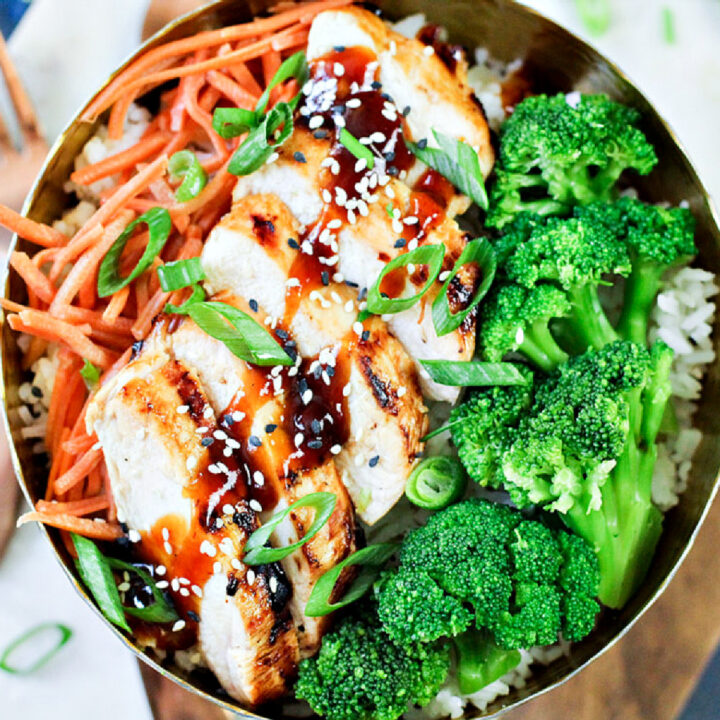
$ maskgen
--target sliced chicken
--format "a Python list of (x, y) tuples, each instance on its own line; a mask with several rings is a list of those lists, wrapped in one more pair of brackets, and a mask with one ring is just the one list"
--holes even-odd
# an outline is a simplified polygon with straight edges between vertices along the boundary
[(390, 29), (382, 20), (369, 11), (356, 7), (347, 7), (321, 13), (313, 21), (308, 40), (307, 57), (312, 63), (331, 53), (339, 46), (347, 48), (363, 47), (369, 49), (377, 59), (378, 67), (377, 79), (399, 109), (411, 108), (405, 119), (411, 140), (427, 139), (429, 146), (434, 145), (433, 129), (465, 142), (477, 149), (481, 170), (486, 178), (490, 173), (494, 160), (488, 125), (481, 108), (477, 103), (467, 82), (464, 66), (449, 69), (438, 56), (419, 40), (406, 38)]
[[(315, 359), (319, 368), (330, 366), (334, 374), (328, 384), (341, 386), (339, 391), (328, 388), (328, 394), (335, 393), (346, 417), (348, 440), (337, 455), (336, 461), (342, 469), (343, 480), (362, 519), (371, 524), (384, 515), (402, 495), (406, 480), (422, 447), (420, 439), (424, 434), (427, 422), (416, 371), (410, 358), (379, 318), (370, 318), (362, 325), (356, 322), (358, 310), (356, 290), (327, 278), (328, 286), (300, 285), (299, 298), (295, 294), (296, 285), (287, 283), (287, 274), (295, 268), (304, 250), (291, 248), (281, 239), (293, 235), (297, 227), (286, 207), (274, 196), (262, 195), (244, 198), (234, 204), (232, 210), (213, 231), (203, 251), (202, 262), (209, 286), (240, 295), (253, 291), (255, 300), (263, 310), (270, 306), (290, 329), (302, 357)], [(276, 241), (261, 240), (257, 235), (251, 218), (262, 212), (264, 217), (272, 219)], [(276, 287), (286, 287), (284, 302), (277, 296)], [(272, 278), (272, 283), (256, 283), (258, 277)]]
[(229, 694), (244, 703), (255, 704), (284, 695), (292, 681), (298, 657), (297, 638), (287, 606), (288, 585), (280, 567), (266, 566), (261, 574), (239, 561), (247, 536), (260, 525), (250, 505), (240, 468), (232, 457), (219, 456), (208, 441), (220, 430), (195, 372), (172, 357), (161, 346), (152, 344), (99, 390), (87, 410), (88, 432), (96, 432), (103, 448), (119, 518), (141, 537), (137, 553), (148, 562), (166, 567), (171, 591), (178, 610), (189, 624), (199, 618), (198, 640), (208, 664)]
[[(275, 392), (274, 377), (278, 377), (285, 387), (293, 380), (278, 373), (273, 377), (269, 368), (253, 367), (233, 355), (224, 344), (206, 334), (191, 320), (187, 319), (170, 333), (165, 322), (158, 323), (149, 342), (164, 345), (171, 356), (195, 372), (207, 393), (209, 403), (221, 421), (221, 432), (227, 436), (226, 446), (241, 456), (246, 472), (250, 495), (258, 505), (254, 506), (264, 520), (304, 496), (314, 492), (332, 492), (337, 498), (335, 511), (329, 520), (313, 538), (280, 562), (292, 586), (290, 608), (297, 627), (301, 657), (314, 654), (331, 618), (313, 618), (305, 615), (304, 610), (315, 582), (327, 571), (355, 550), (355, 525), (352, 505), (331, 456), (323, 458), (298, 446), (286, 428), (290, 419), (287, 396), (292, 390), (279, 385), (280, 392)], [(312, 509), (302, 507), (281, 524), (271, 538), (272, 543), (283, 547), (299, 540), (312, 520)], [(237, 306), (242, 304), (226, 295), (223, 300)]]

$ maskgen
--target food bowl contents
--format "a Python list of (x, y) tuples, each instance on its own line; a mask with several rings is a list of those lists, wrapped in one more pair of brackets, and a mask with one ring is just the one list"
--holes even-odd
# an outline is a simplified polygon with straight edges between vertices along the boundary
[(27, 301), (2, 300), (29, 375), (9, 419), (36, 452), (50, 457), (47, 485), (24, 520), (56, 527), (81, 579), (104, 615), (149, 655), (189, 679), (211, 672), (220, 691), (247, 708), (282, 700), (284, 716), (314, 712), (331, 720), (459, 717), (467, 704), (479, 710), (527, 680), (533, 663), (550, 663), (593, 632), (601, 612), (623, 608), (643, 583), (662, 531), (663, 513), (679, 501), (700, 436), (691, 419), (712, 352), (714, 276), (695, 265), (694, 220), (688, 208), (646, 203), (633, 188), (633, 176), (650, 173), (658, 160), (634, 110), (602, 95), (534, 95), (519, 62), (503, 68), (479, 48), (471, 68), (467, 53), (419, 15), (391, 24), (374, 11), (340, 0), (287, 5), (263, 18), (155, 46), (131, 62), (91, 101), (81, 120), (98, 122), (65, 186), (75, 203), (50, 227), (0, 209), (0, 220), (37, 250), (14, 250), (9, 263), (27, 287)]

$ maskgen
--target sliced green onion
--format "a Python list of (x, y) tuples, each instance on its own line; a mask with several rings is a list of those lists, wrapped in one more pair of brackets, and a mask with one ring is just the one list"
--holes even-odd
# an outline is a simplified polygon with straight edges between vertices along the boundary
[(262, 116), (251, 110), (236, 108), (226, 108), (224, 107), (215, 109), (213, 116), (212, 125), (215, 132), (221, 137), (225, 139), (233, 138), (241, 135), (249, 131), (258, 126), (262, 119)]
[[(111, 295), (128, 285), (148, 268), (156, 257), (162, 250), (168, 239), (172, 225), (170, 214), (166, 209), (156, 207), (148, 211), (129, 224), (113, 244), (103, 259), (99, 269), (97, 285), (99, 297), (106, 297)], [(135, 267), (127, 277), (123, 278), (119, 276), (119, 260), (128, 241), (136, 227), (142, 223), (147, 224), (149, 232), (149, 239), (146, 249)]]
[[(305, 615), (312, 617), (320, 617), (346, 606), (361, 598), (373, 584), (387, 561), (395, 552), (398, 547), (397, 543), (383, 543), (366, 547), (352, 554), (321, 576), (315, 584), (305, 608)], [(342, 600), (335, 603), (330, 602), (337, 581), (344, 568), (353, 565), (362, 565), (360, 572), (351, 585), (344, 594)]]
[(207, 174), (198, 160), (195, 154), (188, 150), (183, 150), (173, 154), (168, 161), (168, 171), (171, 177), (176, 179), (183, 178), (183, 181), (176, 191), (175, 196), (179, 202), (186, 202), (196, 197), (206, 185), (208, 179)]
[(293, 361), (270, 333), (248, 314), (226, 303), (215, 301), (187, 301), (186, 312), (205, 333), (222, 342), (234, 355), (255, 365), (292, 365)]
[[(69, 641), (73, 634), (70, 628), (60, 623), (49, 622), (40, 624), (24, 632), (7, 646), (0, 657), (0, 669), (12, 674), (27, 675), (33, 673), (48, 662)], [(12, 663), (12, 655), (24, 646), (39, 636), (49, 633), (57, 636), (57, 641), (51, 648), (30, 664), (25, 666), (20, 666)]]
[(80, 373), (83, 378), (88, 389), (92, 390), (99, 382), (101, 375), (101, 370), (95, 366), (85, 358), (84, 363)]
[[(296, 501), (283, 510), (274, 514), (272, 518), (251, 534), (246, 543), (243, 561), (246, 565), (256, 565), (276, 562), (286, 557), (312, 538), (327, 523), (335, 508), (337, 498), (334, 493), (326, 492), (315, 492), (307, 495)], [(298, 541), (287, 546), (278, 548), (265, 547), (275, 529), (294, 510), (303, 507), (312, 507), (315, 511), (315, 516), (305, 535)]]
[[(367, 293), (367, 310), (371, 313), (376, 314), (397, 313), (412, 307), (430, 288), (435, 281), (441, 270), (445, 249), (441, 243), (436, 245), (423, 245), (413, 250), (399, 255), (388, 263), (382, 271), (374, 284)], [(381, 283), (386, 274), (410, 264), (417, 265), (428, 264), (428, 280), (418, 293), (410, 297), (390, 298), (383, 296), (380, 290)]]
[(411, 152), (423, 162), (435, 170), (452, 183), (456, 188), (469, 197), (480, 207), (486, 210), (488, 206), (487, 195), (477, 153), (470, 145), (445, 135), (433, 129), (433, 134), (439, 147), (433, 148), (426, 145), (422, 147), (415, 143), (407, 141), (406, 143)]
[(358, 159), (364, 159), (368, 169), (373, 169), (374, 165), (374, 156), (371, 150), (366, 146), (362, 144), (348, 131), (344, 127), (340, 129), (339, 139), (340, 143), (354, 156)]
[(674, 44), (676, 41), (676, 35), (674, 15), (670, 7), (664, 6), (662, 9), (662, 15), (663, 35), (664, 39), (667, 44)]
[[(236, 151), (228, 167), (228, 172), (238, 176), (248, 175), (260, 168), (268, 159), (276, 149), (280, 146), (292, 135), (293, 127), (292, 106), (287, 103), (279, 103), (269, 111), (260, 124), (251, 131)], [(282, 131), (276, 136), (275, 134), (282, 126)], [(272, 138), (273, 144), (268, 143)]]
[[(440, 292), (433, 303), (432, 310), (433, 323), (439, 336), (447, 334), (458, 328), (481, 301), (488, 291), (494, 279), (496, 270), (496, 258), (493, 248), (485, 238), (477, 238), (466, 245), (445, 282)], [(456, 313), (451, 313), (448, 297), (448, 291), (451, 283), (462, 267), (470, 263), (477, 263), (482, 273), (482, 281), (478, 287), (472, 300), (466, 307)]]
[(576, 8), (582, 22), (590, 33), (597, 36), (604, 34), (608, 29), (611, 23), (612, 17), (611, 5), (609, 0), (575, 0)]
[(196, 284), (193, 288), (191, 296), (184, 302), (178, 306), (168, 303), (165, 305), (164, 312), (170, 314), (188, 314), (190, 306), (198, 302), (203, 302), (206, 298), (206, 294), (202, 287)]
[(76, 566), (83, 581), (96, 601), (102, 613), (109, 621), (126, 631), (131, 632), (124, 615), (124, 611), (111, 568), (103, 555), (93, 541), (73, 533), (71, 537), (77, 553)]
[(502, 677), (516, 667), (521, 662), (521, 656), (519, 650), (506, 650), (499, 647), (488, 632), (483, 630), (470, 630), (454, 639), (458, 658), (457, 668), (459, 688), (462, 694), (473, 694)]
[(431, 431), (421, 438), (420, 437), (420, 442), (426, 442), (431, 439), (437, 436), (450, 429), (455, 423), (451, 424), (448, 424), (435, 429)]
[(199, 282), (205, 278), (205, 274), (199, 257), (195, 257), (187, 259), (169, 262), (162, 266), (158, 267), (157, 272), (161, 287), (164, 292), (170, 292), (184, 288)]
[[(299, 51), (287, 59), (282, 63), (259, 99), (255, 108), (256, 113), (260, 114), (264, 112), (268, 104), (271, 91), (279, 84), (290, 78), (294, 77), (302, 90), (309, 77), (309, 69), (304, 51)], [(298, 103), (300, 95), (298, 94), (290, 102), (291, 108), (294, 109)]]
[(525, 385), (527, 380), (512, 363), (504, 362), (497, 363), (473, 361), (419, 360), (423, 367), (429, 374), (432, 380), (443, 385), (465, 387), (479, 387)]
[(178, 619), (178, 614), (170, 603), (165, 595), (157, 586), (154, 580), (145, 570), (130, 563), (114, 558), (106, 558), (107, 562), (112, 569), (125, 571), (136, 574), (150, 591), (153, 597), (153, 603), (143, 608), (123, 606), (124, 612), (145, 621), (155, 623), (164, 623), (173, 622)]
[(435, 456), (424, 459), (416, 466), (409, 477), (406, 486), (405, 493), (410, 502), (419, 507), (432, 510), (438, 510), (446, 507), (462, 497), (467, 485), (467, 477), (463, 467), (459, 460), (450, 456)]

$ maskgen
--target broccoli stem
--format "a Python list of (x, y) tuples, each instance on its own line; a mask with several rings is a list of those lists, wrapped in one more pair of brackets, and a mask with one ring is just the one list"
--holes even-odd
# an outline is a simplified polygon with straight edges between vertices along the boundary
[(649, 318), (660, 289), (662, 276), (666, 268), (656, 263), (636, 261), (633, 265), (633, 269), (626, 282), (624, 297), (623, 310), (618, 323), (618, 332), (621, 337), (643, 345), (647, 344), (647, 337)]
[(568, 360), (568, 356), (558, 345), (545, 322), (537, 322), (524, 331), (523, 340), (518, 349), (525, 355), (537, 366), (545, 372), (550, 372), (558, 366)]
[(596, 286), (589, 283), (581, 287), (575, 288), (569, 292), (572, 305), (572, 311), (570, 319), (570, 324), (573, 331), (585, 348), (591, 348), (600, 349), (613, 341), (617, 340), (617, 335), (606, 315), (599, 299)]

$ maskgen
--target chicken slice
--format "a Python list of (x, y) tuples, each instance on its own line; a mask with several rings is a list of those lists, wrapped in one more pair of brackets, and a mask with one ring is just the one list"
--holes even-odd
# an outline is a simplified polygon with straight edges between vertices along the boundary
[(137, 551), (148, 562), (166, 567), (175, 605), (189, 624), (199, 618), (198, 636), (205, 659), (227, 692), (242, 703), (255, 704), (283, 696), (293, 678), (298, 657), (297, 637), (287, 607), (288, 585), (280, 568), (269, 566), (261, 575), (239, 561), (247, 536), (260, 525), (250, 505), (239, 469), (230, 456), (220, 459), (204, 441), (219, 429), (195, 372), (171, 357), (160, 345), (151, 344), (97, 392), (87, 411), (88, 432), (96, 432), (103, 448), (119, 518), (142, 536)]
[(464, 67), (449, 69), (436, 53), (428, 54), (427, 47), (420, 40), (406, 38), (390, 29), (382, 20), (369, 11), (356, 7), (346, 7), (341, 9), (324, 11), (315, 17), (310, 30), (307, 53), (309, 61), (317, 60), (330, 53), (338, 46), (369, 48), (376, 56), (379, 67), (378, 76), (383, 91), (389, 95), (398, 108), (410, 107), (406, 121), (411, 140), (427, 139), (430, 146), (435, 144), (432, 128), (466, 143), (477, 149), (481, 169), (485, 177), (489, 176), (495, 158), (485, 117), (467, 82)]
[[(341, 391), (328, 389), (328, 394), (336, 393), (345, 418), (348, 440), (336, 457), (345, 484), (362, 519), (373, 524), (390, 509), (403, 493), (406, 480), (422, 447), (420, 440), (427, 424), (417, 373), (410, 358), (379, 318), (369, 318), (358, 332), (356, 321), (358, 309), (356, 291), (344, 284), (327, 281), (329, 286), (305, 290), (293, 303), (293, 315), (287, 318), (288, 294), (284, 305), (278, 300), (276, 290), (253, 283), (253, 277), (265, 276), (281, 287), (287, 287), (287, 272), (294, 267), (303, 250), (289, 248), (278, 254), (274, 249), (282, 243), (261, 243), (248, 219), (270, 203), (275, 207), (273, 215), (274, 230), (279, 239), (292, 235), (297, 228), (289, 213), (265, 195), (246, 197), (234, 204), (231, 212), (212, 233), (203, 251), (202, 260), (208, 283), (215, 290), (221, 289), (240, 295), (251, 287), (260, 306), (270, 305), (284, 318), (301, 355), (331, 369), (334, 375), (327, 381)], [(237, 257), (252, 258), (251, 262), (233, 262)], [(295, 260), (285, 257), (289, 253), (294, 254)]]
[[(178, 328), (168, 333), (166, 323), (158, 322), (150, 342), (163, 343), (173, 357), (197, 373), (216, 415), (221, 418), (221, 431), (239, 445), (237, 449), (244, 463), (251, 495), (261, 505), (255, 506), (264, 521), (302, 497), (314, 492), (332, 492), (337, 498), (335, 510), (329, 520), (313, 538), (280, 562), (293, 588), (290, 607), (298, 632), (301, 658), (315, 653), (330, 621), (330, 617), (314, 618), (305, 615), (304, 610), (315, 582), (327, 571), (355, 550), (355, 525), (352, 505), (331, 457), (319, 458), (313, 454), (303, 456), (287, 431), (285, 391), (276, 394), (270, 370), (249, 365), (232, 354), (224, 344), (203, 332), (194, 322), (186, 318)], [(276, 546), (284, 546), (300, 540), (312, 519), (312, 509), (302, 508), (280, 524), (271, 539)], [(237, 299), (223, 296), (223, 300), (238, 306), (242, 305)], [(281, 380), (286, 384), (292, 379), (285, 376)]]

